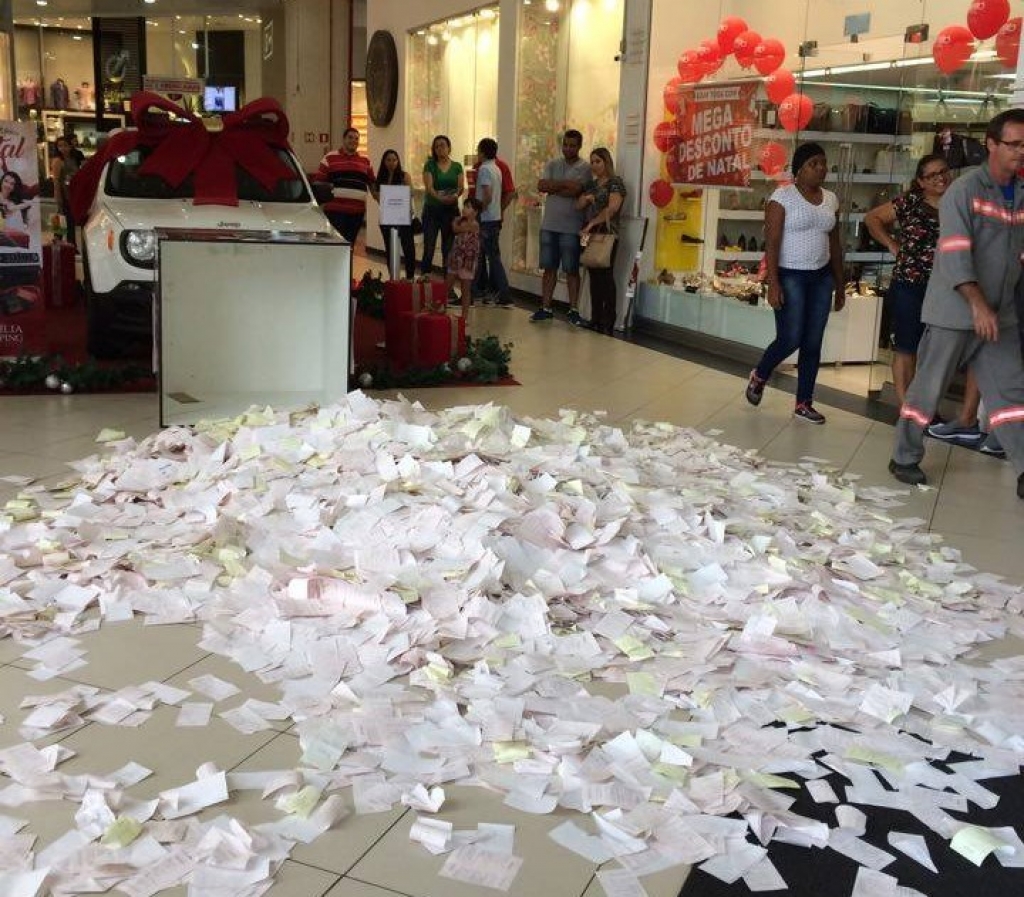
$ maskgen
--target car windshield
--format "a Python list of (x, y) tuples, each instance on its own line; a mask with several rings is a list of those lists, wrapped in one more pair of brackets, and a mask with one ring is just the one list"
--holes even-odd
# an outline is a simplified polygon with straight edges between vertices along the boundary
[[(172, 187), (158, 175), (140, 174), (139, 170), (152, 151), (151, 147), (140, 146), (128, 153), (112, 160), (108, 167), (105, 192), (111, 196), (153, 199), (188, 199), (194, 196), (193, 179), (190, 174), (176, 189)], [(295, 175), (291, 178), (279, 180), (274, 189), (270, 192), (255, 178), (239, 165), (235, 167), (237, 193), (240, 200), (287, 203), (302, 203), (311, 201), (305, 184), (291, 154), (287, 150), (277, 149), (277, 154), (281, 160)]]

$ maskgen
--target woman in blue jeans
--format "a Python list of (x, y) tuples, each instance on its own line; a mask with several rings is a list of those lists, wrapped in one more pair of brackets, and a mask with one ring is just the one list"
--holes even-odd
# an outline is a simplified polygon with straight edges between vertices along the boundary
[(828, 173), (826, 154), (817, 143), (804, 143), (795, 150), (792, 162), (793, 184), (777, 189), (769, 198), (765, 214), (765, 251), (767, 300), (775, 315), (776, 338), (766, 349), (757, 367), (751, 372), (745, 394), (748, 401), (756, 407), (761, 401), (765, 384), (777, 366), (795, 351), (799, 350), (795, 417), (814, 424), (825, 424), (825, 418), (812, 404), (825, 329), (831, 309), (841, 310), (845, 302), (842, 250), (837, 228), (838, 201), (834, 193), (821, 187)]

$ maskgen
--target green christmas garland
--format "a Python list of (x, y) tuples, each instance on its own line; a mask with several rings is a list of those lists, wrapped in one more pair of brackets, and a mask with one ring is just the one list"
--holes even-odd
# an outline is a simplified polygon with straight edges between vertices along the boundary
[(403, 387), (432, 386), (444, 384), (456, 385), (461, 382), (494, 383), (510, 375), (512, 342), (502, 344), (496, 335), (490, 334), (477, 340), (467, 336), (466, 354), (453, 362), (430, 368), (411, 368), (396, 372), (385, 364), (360, 369), (355, 376), (353, 386), (365, 389), (387, 389)]
[(23, 354), (12, 360), (0, 361), (0, 389), (15, 391), (31, 391), (47, 389), (68, 393), (100, 391), (120, 388), (128, 384), (152, 378), (152, 373), (148, 367), (132, 364), (113, 366), (99, 366), (93, 359), (82, 363), (67, 363), (60, 354), (38, 355)]

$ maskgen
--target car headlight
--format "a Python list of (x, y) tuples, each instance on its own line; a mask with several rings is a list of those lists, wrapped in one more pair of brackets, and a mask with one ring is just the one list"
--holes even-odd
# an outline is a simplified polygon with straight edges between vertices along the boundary
[(155, 261), (157, 242), (156, 234), (152, 231), (129, 230), (123, 233), (121, 239), (121, 247), (123, 255), (130, 264), (141, 267), (153, 268)]

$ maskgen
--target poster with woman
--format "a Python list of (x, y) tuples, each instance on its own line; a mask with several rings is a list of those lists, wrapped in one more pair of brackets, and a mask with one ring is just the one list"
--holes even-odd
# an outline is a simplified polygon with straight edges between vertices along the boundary
[(34, 123), (0, 122), (0, 356), (16, 356), (23, 353), (46, 352), (45, 311), (40, 281), (42, 249), (36, 133)]

